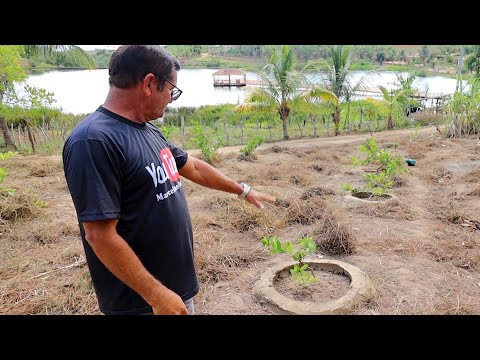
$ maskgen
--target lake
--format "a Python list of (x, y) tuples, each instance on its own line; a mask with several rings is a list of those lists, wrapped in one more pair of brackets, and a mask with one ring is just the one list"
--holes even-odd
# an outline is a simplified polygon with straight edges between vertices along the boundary
[[(95, 70), (84, 70), (52, 71), (41, 74), (31, 74), (26, 81), (28, 85), (45, 89), (55, 94), (56, 106), (61, 108), (66, 112), (77, 114), (90, 113), (103, 103), (108, 92), (108, 69), (97, 69)], [(182, 96), (176, 101), (169, 105), (169, 107), (198, 107), (203, 105), (230, 104), (236, 104), (242, 102), (246, 92), (251, 87), (214, 87), (212, 74), (218, 69), (181, 69), (178, 73), (177, 85), (183, 92)], [(456, 79), (439, 76), (428, 76), (426, 77), (417, 77), (412, 85), (423, 92), (427, 87), (430, 94), (445, 93), (451, 94), (455, 91)], [(388, 89), (392, 88), (396, 78), (396, 73), (385, 71), (369, 78), (368, 87), (383, 85)], [(353, 83), (359, 80), (366, 72), (362, 71), (352, 71), (350, 75)], [(247, 79), (256, 79), (255, 74), (247, 72)]]

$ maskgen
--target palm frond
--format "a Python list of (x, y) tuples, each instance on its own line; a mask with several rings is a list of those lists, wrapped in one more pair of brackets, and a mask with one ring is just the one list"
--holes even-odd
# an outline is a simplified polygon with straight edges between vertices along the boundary
[(309, 91), (307, 97), (313, 99), (317, 99), (323, 102), (335, 106), (333, 107), (338, 107), (340, 102), (336, 94), (332, 91), (316, 86), (313, 90)]

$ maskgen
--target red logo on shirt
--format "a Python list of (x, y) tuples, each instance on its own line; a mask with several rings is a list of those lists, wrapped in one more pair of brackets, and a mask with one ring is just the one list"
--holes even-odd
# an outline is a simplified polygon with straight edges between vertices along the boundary
[(160, 154), (160, 158), (163, 164), (168, 176), (171, 181), (175, 181), (178, 180), (180, 176), (173, 156), (169, 148), (165, 148), (161, 150)]

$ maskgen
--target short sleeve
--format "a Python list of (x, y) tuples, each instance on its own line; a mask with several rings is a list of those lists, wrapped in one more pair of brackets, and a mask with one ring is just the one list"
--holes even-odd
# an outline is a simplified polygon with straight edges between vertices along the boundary
[(111, 219), (119, 217), (121, 205), (121, 182), (122, 176), (121, 155), (104, 142), (96, 140), (79, 140), (65, 148), (63, 154), (64, 170), (69, 190), (78, 215), (79, 221), (93, 221)]
[(178, 169), (182, 168), (184, 166), (188, 159), (188, 153), (172, 144), (168, 141), (168, 145), (171, 152), (175, 160), (177, 168)]

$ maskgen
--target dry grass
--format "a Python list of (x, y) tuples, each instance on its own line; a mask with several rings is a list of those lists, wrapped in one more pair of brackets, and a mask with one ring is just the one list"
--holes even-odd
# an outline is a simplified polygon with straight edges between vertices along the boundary
[(440, 192), (432, 193), (429, 198), (429, 203), (427, 209), (438, 219), (447, 224), (456, 224), (461, 225), (465, 223), (465, 221), (476, 221), (480, 218), (477, 208), (471, 208), (463, 205), (463, 197), (459, 196), (456, 192), (447, 192)]
[(411, 220), (415, 219), (415, 212), (405, 203), (396, 198), (394, 198), (388, 201), (378, 203), (355, 206), (352, 207), (352, 211), (355, 213), (382, 218), (388, 219)]
[(195, 251), (196, 257), (195, 261), (200, 282), (205, 284), (209, 284), (234, 279), (244, 268), (248, 268), (252, 263), (265, 260), (266, 256), (259, 244), (255, 244), (254, 240), (248, 241), (237, 235), (228, 236), (223, 232), (216, 229), (204, 229), (200, 231), (195, 231), (196, 235)]
[(426, 170), (422, 177), (431, 182), (440, 184), (444, 184), (449, 182), (452, 178), (452, 173), (448, 170), (443, 167), (433, 167), (435, 168)]
[(353, 254), (355, 252), (356, 244), (356, 239), (354, 233), (342, 214), (332, 206), (330, 204), (325, 210), (322, 217), (317, 226), (317, 230), (314, 230), (313, 237), (316, 241), (318, 246), (318, 250), (326, 254), (331, 255), (341, 256)]
[(12, 195), (4, 192), (3, 196), (0, 195), (0, 225), (32, 218), (43, 213), (42, 207), (45, 205), (39, 201), (39, 195), (31, 191), (18, 190)]
[(293, 199), (289, 202), (288, 213), (288, 224), (291, 225), (298, 224), (303, 225), (307, 225), (312, 224), (323, 217), (325, 212), (326, 204), (321, 198), (311, 198), (305, 201), (298, 201)]
[(286, 226), (286, 211), (282, 208), (267, 204), (270, 211), (262, 211), (259, 209), (246, 202), (234, 199), (228, 203), (228, 205), (218, 211), (215, 217), (215, 223), (223, 224), (224, 228), (243, 233), (258, 227), (267, 233), (269, 229)]
[[(287, 254), (269, 255), (259, 241), (264, 236), (273, 236), (293, 242), (307, 234), (314, 238), (325, 257), (339, 257), (364, 271), (372, 280), (379, 295), (371, 303), (357, 307), (352, 314), (480, 314), (480, 219), (478, 178), (480, 165), (480, 149), (476, 139), (444, 139), (433, 128), (428, 133), (420, 130), (414, 142), (410, 138), (412, 131), (379, 133), (374, 136), (396, 155), (418, 159), (417, 165), (397, 180), (392, 192), (399, 199), (375, 204), (352, 203), (344, 201), (341, 184), (362, 179), (360, 172), (352, 171), (350, 155), (358, 155), (358, 146), (368, 135), (352, 135), (318, 139), (284, 142), (259, 150), (255, 161), (239, 161), (237, 147), (230, 153), (222, 149), (221, 161), (215, 164), (217, 168), (237, 181), (248, 181), (255, 189), (276, 196), (277, 201), (260, 210), (231, 194), (220, 193), (183, 180), (193, 224), (195, 258), (200, 284), (200, 292), (195, 299), (197, 314), (271, 314), (252, 295), (252, 288), (263, 272), (274, 265), (292, 258)], [(29, 187), (40, 193), (39, 199), (50, 201), (49, 207), (36, 212), (18, 209), (20, 199), (9, 198), (1, 212), (7, 218), (0, 227), (0, 314), (99, 314), (78, 230), (75, 214), (59, 164), (60, 157), (34, 155), (4, 160), (8, 174), (2, 186), (17, 188), (17, 196), (21, 195), (27, 178)], [(41, 170), (48, 167), (50, 174)]]
[(480, 178), (480, 167), (477, 167), (467, 173), (461, 177), (460, 181), (463, 181), (469, 183), (478, 183), (478, 182)]
[[(99, 313), (97, 304), (90, 276), (86, 268), (85, 263), (77, 268), (69, 268), (65, 270), (47, 274), (42, 277), (25, 279), (20, 276), (2, 282), (0, 294), (0, 314), (7, 314), (11, 315), (22, 314), (95, 314)], [(53, 287), (51, 282), (54, 276), (56, 285)]]
[(256, 154), (253, 153), (248, 155), (242, 153), (236, 158), (240, 161), (254, 162), (257, 158)]
[(430, 111), (425, 111), (421, 112), (415, 113), (415, 122), (424, 125), (424, 126), (430, 124), (444, 124), (447, 120), (446, 116), (436, 114)]
[(473, 196), (480, 196), (480, 186), (477, 186), (473, 188), (473, 189), (466, 192), (466, 195)]
[(456, 269), (447, 263), (438, 263), (425, 259), (422, 263), (412, 262), (411, 252), (404, 254), (395, 254), (380, 256), (375, 260), (363, 266), (374, 283), (378, 294), (367, 306), (357, 307), (351, 314), (378, 314), (401, 315), (411, 314), (420, 315), (448, 315), (477, 314), (480, 303), (478, 296), (478, 285), (464, 269)]
[(67, 237), (79, 237), (79, 228), (77, 224), (73, 223), (68, 219), (45, 217), (39, 217), (29, 222), (28, 228), (19, 225), (9, 236), (11, 241), (32, 241), (39, 244), (53, 244), (58, 242)]
[(313, 197), (324, 197), (328, 195), (334, 195), (336, 194), (333, 190), (327, 189), (320, 187), (313, 187), (304, 191), (300, 198), (300, 199), (305, 200), (309, 199)]
[(275, 145), (272, 146), (262, 151), (259, 151), (259, 153), (270, 153), (268, 152), (277, 153), (290, 153), (290, 152), (287, 147)]
[[(435, 246), (428, 244), (424, 248), (434, 261), (441, 262), (447, 262), (456, 267), (468, 270), (480, 271), (480, 239), (478, 235), (474, 233), (467, 229), (458, 228), (453, 226), (448, 226), (443, 232), (436, 235), (435, 238)], [(461, 239), (460, 241), (456, 239)]]
[(0, 314), (95, 314), (99, 312), (90, 276), (85, 261), (83, 249), (76, 224), (61, 218), (36, 217), (36, 218), (12, 224), (0, 237)]
[(29, 176), (40, 177), (50, 176), (54, 173), (59, 172), (63, 172), (63, 163), (59, 160), (46, 159), (37, 163), (31, 164), (27, 167), (29, 171)]

